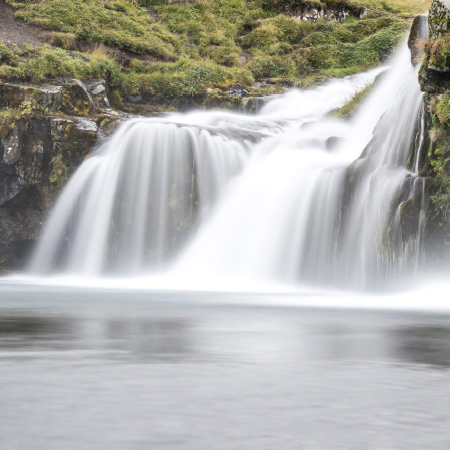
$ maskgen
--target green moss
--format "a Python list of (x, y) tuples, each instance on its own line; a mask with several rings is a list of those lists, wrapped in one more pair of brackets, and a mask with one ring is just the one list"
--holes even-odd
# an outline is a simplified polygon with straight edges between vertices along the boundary
[(442, 97), (437, 103), (435, 107), (435, 110), (437, 118), (438, 118), (441, 125), (448, 124), (446, 125), (450, 124), (450, 94), (446, 92)]
[(0, 138), (5, 138), (10, 132), (14, 127), (17, 122), (22, 119), (26, 119), (30, 118), (33, 114), (33, 104), (27, 100), (22, 103), (18, 108), (4, 107), (6, 108), (0, 108)]
[(60, 154), (51, 159), (51, 171), (49, 179), (53, 186), (57, 188), (61, 188), (66, 182), (69, 175), (69, 168), (64, 164), (63, 159), (61, 154)]
[(442, 68), (446, 68), (450, 67), (450, 35), (444, 35), (437, 39), (429, 41), (426, 46), (425, 50), (427, 54), (427, 60), (428, 66), (436, 66)]

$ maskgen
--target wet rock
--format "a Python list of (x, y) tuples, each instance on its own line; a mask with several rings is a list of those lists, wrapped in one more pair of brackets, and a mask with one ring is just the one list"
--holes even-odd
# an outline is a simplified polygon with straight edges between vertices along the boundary
[(254, 97), (252, 98), (246, 98), (242, 99), (241, 107), (239, 108), (241, 112), (249, 113), (253, 113), (254, 114), (260, 111), (265, 104), (265, 99), (261, 97)]
[(98, 138), (98, 127), (95, 119), (77, 117), (36, 115), (35, 117), (19, 119), (4, 138), (0, 139), (0, 270), (7, 268), (15, 268), (22, 260), (19, 256), (19, 247), (24, 243), (34, 242), (40, 230), (54, 198), (66, 180), (95, 146)]
[(420, 16), (416, 16), (413, 22), (408, 40), (408, 46), (411, 51), (411, 61), (413, 65), (417, 64), (423, 59), (425, 55), (424, 48), (424, 44), (428, 37), (428, 20), (426, 16), (418, 15)]
[(249, 92), (239, 83), (236, 83), (236, 84), (232, 86), (227, 90), (227, 94), (233, 97), (247, 98), (249, 96)]
[(22, 191), (19, 196), (9, 202), (0, 208), (0, 270), (16, 270), (22, 268), (29, 257), (37, 238), (42, 224), (45, 219), (45, 211), (37, 206), (42, 203), (41, 194), (36, 187), (30, 187)]
[(340, 137), (332, 136), (327, 139), (325, 143), (326, 149), (328, 151), (332, 151), (336, 149), (339, 145), (341, 143), (345, 140), (344, 139)]
[(20, 193), (24, 186), (23, 180), (19, 177), (15, 175), (11, 175), (2, 173), (2, 169), (0, 165), (0, 206), (2, 206)]
[(52, 147), (50, 153), (50, 163), (47, 172), (51, 190), (58, 191), (74, 170), (81, 164), (83, 160), (92, 150), (95, 146), (98, 138), (98, 127), (95, 121), (81, 118), (50, 118), (50, 129), (52, 141)]

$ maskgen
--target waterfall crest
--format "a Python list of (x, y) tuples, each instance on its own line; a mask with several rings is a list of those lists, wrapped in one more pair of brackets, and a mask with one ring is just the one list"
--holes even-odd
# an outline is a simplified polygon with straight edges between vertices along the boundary
[(423, 145), (424, 125), (421, 97), (416, 70), (411, 67), (409, 52), (405, 44), (356, 117), (347, 122), (328, 117), (329, 113), (346, 102), (386, 69), (381, 68), (341, 80), (334, 80), (311, 91), (292, 90), (269, 101), (258, 115), (250, 116), (221, 112), (178, 114), (162, 119), (133, 119), (124, 125), (79, 168), (63, 192), (47, 225), (32, 262), (32, 271), (41, 272), (56, 267), (65, 272), (95, 276), (111, 272), (137, 274), (165, 267), (171, 274), (196, 277), (217, 276), (372, 289), (380, 285), (388, 287), (400, 272), (419, 268), (425, 209), (425, 181), (417, 175)]

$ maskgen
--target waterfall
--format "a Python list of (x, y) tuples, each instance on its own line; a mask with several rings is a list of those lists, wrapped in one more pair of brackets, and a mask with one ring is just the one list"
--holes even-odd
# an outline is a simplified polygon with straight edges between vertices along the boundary
[[(175, 123), (136, 119), (123, 125), (112, 139), (86, 160), (67, 185), (57, 203), (51, 218), (40, 241), (32, 262), (32, 271), (40, 271), (55, 267), (73, 273), (96, 275), (110, 271), (134, 273), (153, 267), (162, 267), (193, 230), (200, 217), (206, 214), (230, 179), (241, 170), (248, 156), (248, 140), (229, 140), (219, 133), (193, 126), (187, 127)], [(256, 136), (248, 135), (249, 143)]]
[[(292, 90), (268, 100), (258, 115), (244, 115), (217, 111), (174, 114), (158, 119), (131, 119), (85, 161), (71, 179), (58, 200), (34, 255), (30, 270), (41, 273), (55, 271), (92, 276), (114, 273), (142, 274), (165, 270), (171, 277), (181, 276), (196, 278), (215, 277), (266, 280), (360, 289), (389, 288), (397, 277), (420, 268), (426, 201), (425, 181), (417, 174), (423, 152), (425, 124), (417, 73), (411, 66), (409, 52), (405, 43), (387, 68), (378, 68), (362, 74), (332, 81), (309, 91)], [(351, 122), (336, 119), (329, 115), (376, 79), (374, 91)]]

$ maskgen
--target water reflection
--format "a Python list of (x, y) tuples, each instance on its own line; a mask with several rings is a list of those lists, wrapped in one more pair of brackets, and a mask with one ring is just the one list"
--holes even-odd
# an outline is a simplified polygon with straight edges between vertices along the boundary
[(441, 321), (424, 325), (407, 319), (390, 319), (385, 323), (370, 316), (352, 313), (331, 313), (315, 311), (298, 311), (294, 313), (275, 311), (271, 313), (254, 310), (206, 309), (191, 310), (183, 308), (172, 313), (166, 310), (160, 311), (144, 312), (140, 315), (88, 315), (54, 313), (46, 315), (29, 311), (5, 311), (0, 316), (0, 349), (18, 351), (78, 350), (95, 352), (95, 356), (118, 361), (127, 360), (136, 363), (148, 363), (154, 361), (180, 362), (195, 359), (238, 361), (298, 361), (304, 363), (315, 361), (325, 361), (338, 366), (357, 361), (396, 361), (450, 368), (450, 326)]
[(0, 349), (16, 349), (43, 348), (52, 349), (66, 347), (70, 341), (74, 339), (76, 326), (78, 321), (73, 318), (49, 317), (37, 315), (22, 315), (6, 314), (0, 316)]
[(185, 319), (165, 318), (160, 320), (144, 319), (114, 319), (105, 323), (105, 333), (106, 347), (115, 352), (122, 352), (122, 356), (125, 354), (141, 360), (142, 362), (157, 358), (176, 360), (182, 358), (190, 352), (190, 325)]
[(406, 361), (418, 364), (423, 364), (448, 368), (450, 367), (450, 326), (436, 325), (416, 325), (412, 326), (401, 327), (394, 332), (394, 341), (398, 346), (399, 356)]
[(152, 359), (167, 359), (176, 360), (182, 358), (189, 353), (189, 324), (186, 320), (174, 318), (152, 319), (120, 318), (109, 319), (87, 318), (68, 316), (54, 316), (32, 315), (28, 313), (22, 316), (9, 314), (0, 316), (0, 349), (4, 350), (39, 351), (60, 350), (87, 350), (99, 352), (109, 358), (131, 358), (137, 362), (146, 362)]

